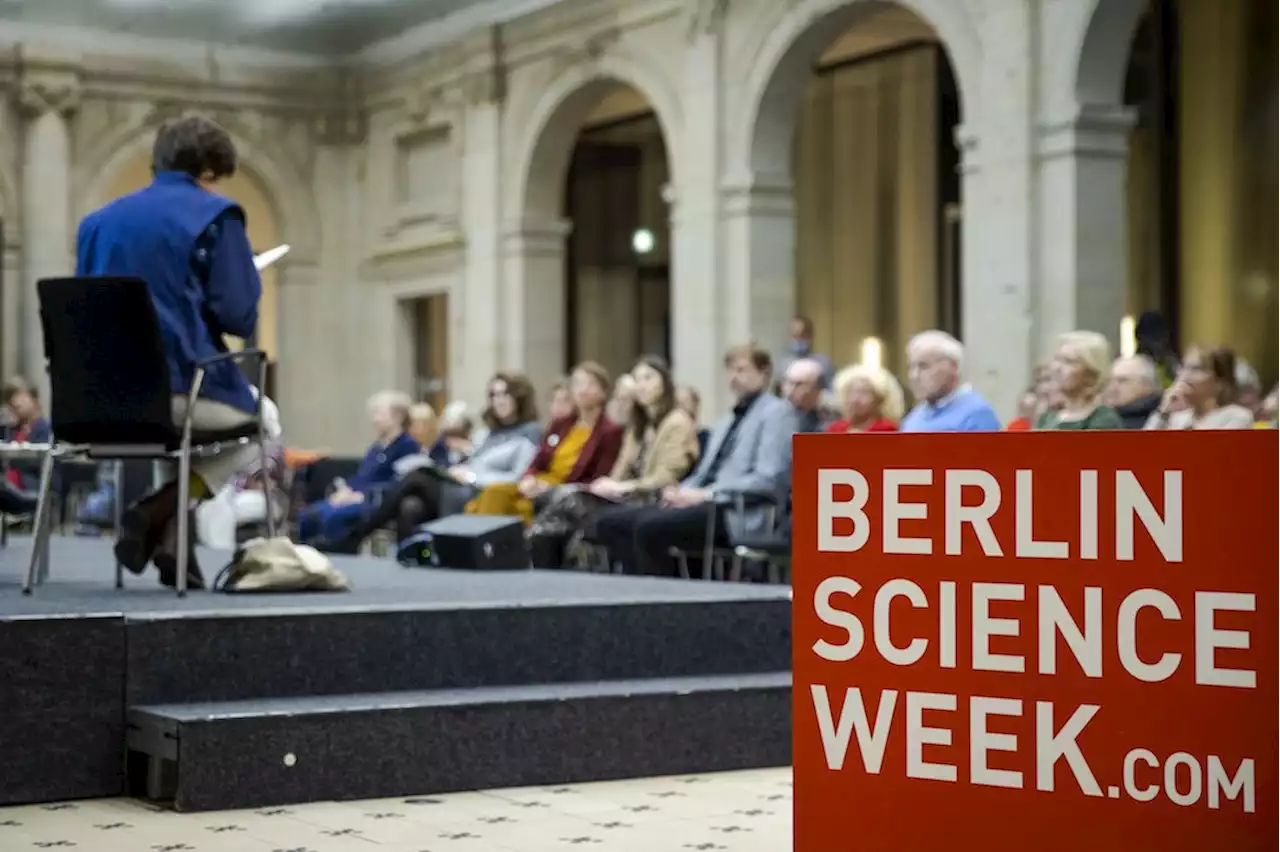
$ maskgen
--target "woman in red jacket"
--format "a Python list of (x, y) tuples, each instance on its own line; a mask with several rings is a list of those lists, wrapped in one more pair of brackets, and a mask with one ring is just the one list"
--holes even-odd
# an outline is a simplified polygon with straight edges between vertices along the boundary
[(845, 368), (835, 377), (834, 388), (843, 414), (842, 418), (830, 424), (825, 431), (829, 433), (872, 432), (892, 432), (898, 430), (898, 424), (904, 412), (904, 396), (901, 386), (891, 373), (882, 368), (858, 364)]

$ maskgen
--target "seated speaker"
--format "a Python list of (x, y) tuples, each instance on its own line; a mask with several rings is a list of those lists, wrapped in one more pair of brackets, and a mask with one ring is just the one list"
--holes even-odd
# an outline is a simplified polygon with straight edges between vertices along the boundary
[(530, 567), (525, 545), (523, 525), (519, 517), (459, 514), (446, 517), (423, 525), (413, 534), (400, 543), (397, 554), (398, 563), (406, 566), (443, 568), (465, 570), (521, 570)]

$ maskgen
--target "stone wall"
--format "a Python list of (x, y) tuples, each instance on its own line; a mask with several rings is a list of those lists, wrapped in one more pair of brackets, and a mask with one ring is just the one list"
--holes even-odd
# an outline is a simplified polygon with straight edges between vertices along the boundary
[[(794, 206), (789, 161), (797, 99), (819, 53), (873, 5), (867, 0), (565, 0), (551, 7), (382, 66), (371, 48), (360, 63), (241, 54), (233, 50), (125, 49), (104, 37), (94, 51), (20, 44), (0, 67), (0, 210), (6, 222), (3, 368), (35, 373), (39, 358), (32, 281), (68, 271), (76, 219), (100, 203), (114, 169), (148, 145), (159, 121), (186, 108), (206, 112), (225, 124), (270, 196), (293, 252), (281, 268), (278, 396), (291, 439), (350, 452), (366, 442), (362, 401), (375, 389), (409, 384), (414, 360), (402, 300), (435, 293), (450, 295), (450, 392), (479, 406), (485, 377), (500, 368), (525, 369), (543, 387), (563, 369), (564, 174), (580, 124), (612, 82), (627, 83), (649, 100), (661, 124), (671, 165), (673, 355), (676, 374), (701, 390), (712, 414), (727, 403), (718, 361), (725, 346), (751, 338), (780, 347), (794, 299)], [(1076, 325), (1116, 333), (1125, 281), (1122, 179), (1127, 118), (1119, 103), (1125, 59), (1142, 0), (903, 0), (934, 29), (947, 51), (962, 95), (964, 328), (972, 381), (1008, 413), (1051, 335)]]

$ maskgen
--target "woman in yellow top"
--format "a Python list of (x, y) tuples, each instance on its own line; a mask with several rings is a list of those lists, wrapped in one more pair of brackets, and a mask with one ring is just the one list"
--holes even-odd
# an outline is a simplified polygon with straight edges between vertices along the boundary
[(587, 484), (609, 474), (619, 453), (622, 441), (622, 429), (604, 416), (604, 407), (609, 397), (611, 384), (607, 371), (595, 362), (585, 362), (576, 366), (571, 375), (570, 388), (576, 411), (571, 415), (553, 420), (547, 427), (537, 454), (522, 479), (516, 484), (496, 484), (485, 489), (466, 506), (468, 514), (503, 515), (519, 515), (528, 526), (532, 519), (535, 501), (556, 486), (564, 484)]

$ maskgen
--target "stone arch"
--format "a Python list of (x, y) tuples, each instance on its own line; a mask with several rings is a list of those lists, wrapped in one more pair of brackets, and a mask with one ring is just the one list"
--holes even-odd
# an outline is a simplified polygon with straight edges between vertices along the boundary
[[(791, 174), (790, 157), (799, 105), (814, 64), (834, 36), (851, 28), (870, 7), (886, 4), (886, 0), (802, 0), (776, 16), (762, 21), (758, 30), (763, 36), (752, 43), (760, 45), (745, 82), (741, 131), (729, 136), (747, 147), (729, 162), (752, 179), (758, 176), (768, 179)], [(953, 69), (966, 121), (976, 112), (982, 69), (982, 50), (980, 40), (967, 14), (966, 5), (952, 0), (892, 0), (893, 4), (908, 9), (933, 27)]]
[(644, 64), (624, 56), (609, 54), (592, 63), (574, 66), (556, 77), (536, 102), (524, 126), (525, 132), (516, 156), (514, 174), (519, 176), (513, 210), (518, 217), (529, 219), (556, 219), (560, 216), (564, 179), (575, 142), (584, 121), (601, 96), (617, 85), (629, 86), (641, 94), (652, 107), (662, 131), (670, 162), (672, 183), (679, 186), (681, 171), (680, 145), (677, 138), (678, 128), (682, 127), (680, 102), (674, 86), (661, 75)]
[(1149, 5), (1147, 0), (1089, 0), (1071, 6), (1079, 18), (1072, 22), (1079, 38), (1067, 43), (1076, 45), (1076, 49), (1063, 51), (1072, 64), (1068, 79), (1073, 87), (1075, 100), (1080, 104), (1119, 104), (1123, 102), (1126, 71), (1129, 63), (1133, 40), (1139, 24)]
[(565, 304), (565, 254), (567, 223), (563, 220), (565, 184), (572, 154), (584, 121), (603, 95), (618, 85), (630, 87), (645, 99), (657, 118), (667, 155), (670, 181), (678, 186), (682, 173), (680, 101), (675, 86), (649, 64), (616, 52), (568, 68), (553, 77), (517, 126), (522, 128), (510, 157), (514, 187), (505, 207), (511, 219), (505, 225), (504, 241), (506, 302), (504, 306), (509, 340), (506, 361), (524, 370), (539, 388), (546, 388), (563, 373), (567, 327), (565, 313), (557, 308)]
[[(308, 182), (289, 164), (287, 158), (274, 156), (234, 127), (226, 127), (237, 148), (241, 169), (259, 185), (277, 223), (283, 240), (292, 246), (289, 263), (313, 265), (317, 260), (320, 243), (319, 224), (315, 216), (316, 204)], [(117, 175), (129, 164), (150, 151), (156, 130), (156, 122), (149, 118), (125, 127), (108, 137), (87, 160), (85, 174), (90, 176), (82, 196), (81, 215), (111, 200), (106, 197)]]

